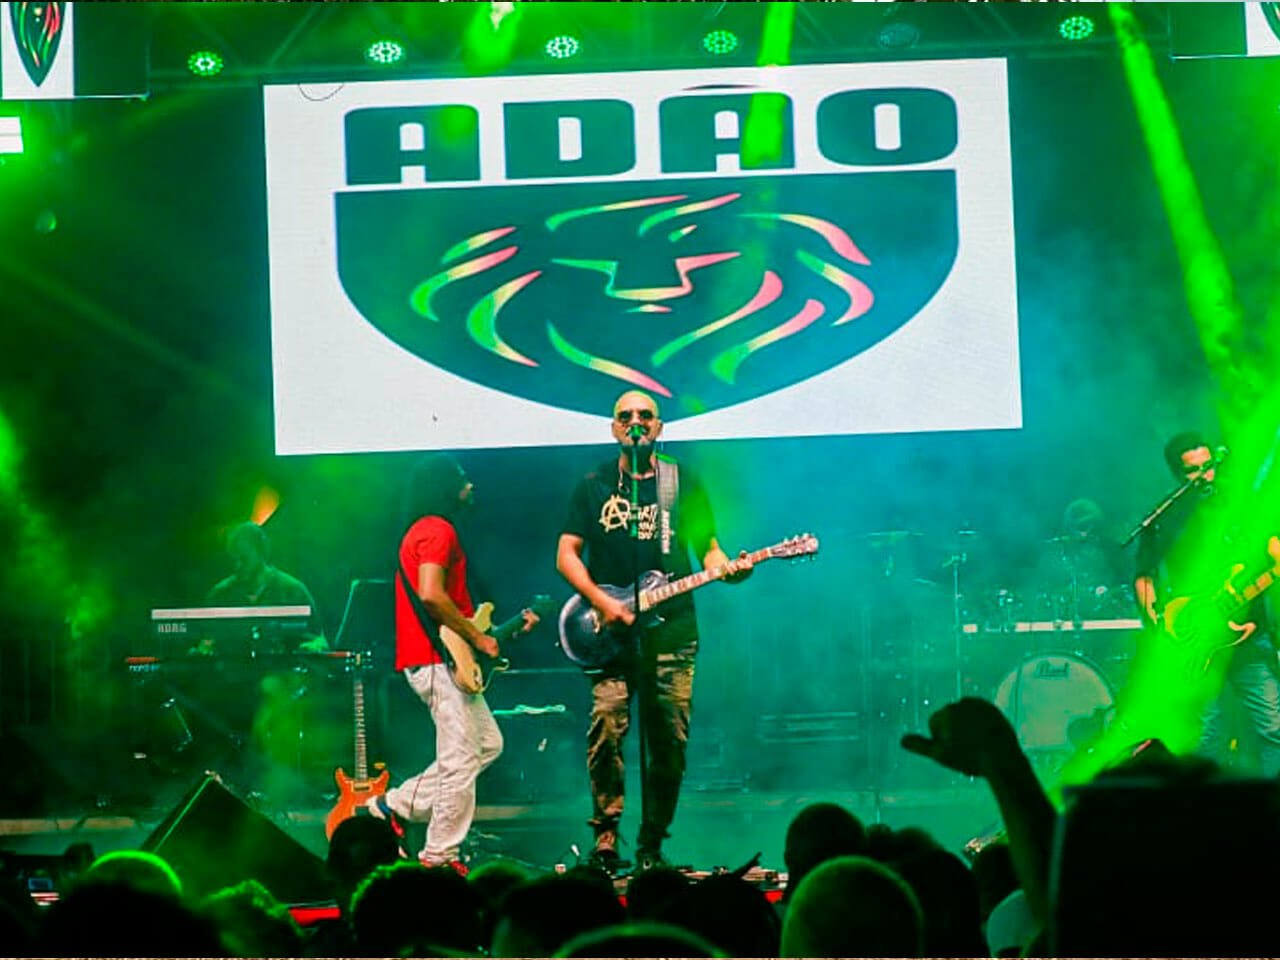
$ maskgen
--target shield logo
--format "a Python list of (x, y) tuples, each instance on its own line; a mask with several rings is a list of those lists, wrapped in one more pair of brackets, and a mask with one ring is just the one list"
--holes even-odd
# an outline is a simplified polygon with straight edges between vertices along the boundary
[(1272, 32), (1278, 41), (1280, 41), (1280, 3), (1274, 2), (1264, 2), (1260, 4), (1266, 21)]
[(906, 324), (941, 287), (954, 263), (958, 236), (952, 170), (690, 180), (347, 193), (336, 196), (338, 263), (342, 286), (365, 320), (396, 344), (437, 367), (503, 392), (568, 410), (597, 412), (629, 385), (671, 401), (671, 414), (699, 414), (753, 399), (822, 373), (873, 346)]
[(34, 86), (40, 86), (47, 77), (56, 58), (65, 22), (65, 2), (11, 2), (9, 8), (12, 28), (19, 57)]

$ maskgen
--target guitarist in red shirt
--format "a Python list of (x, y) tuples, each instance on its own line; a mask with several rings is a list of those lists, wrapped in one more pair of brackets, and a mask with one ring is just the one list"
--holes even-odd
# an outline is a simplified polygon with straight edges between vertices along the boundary
[[(473, 485), (457, 462), (446, 454), (429, 454), (418, 463), (411, 477), (406, 502), (406, 516), (415, 517), (400, 543), (395, 589), (396, 670), (403, 673), (416, 695), (429, 707), (436, 729), (436, 758), (427, 769), (367, 803), (366, 809), (374, 816), (428, 824), (425, 843), (418, 859), (427, 866), (448, 865), (465, 874), (459, 850), (470, 828), (476, 805), (475, 783), (478, 775), (500, 755), (503, 744), (501, 732), (482, 694), (465, 694), (453, 681), (439, 633), (442, 624), (481, 653), (495, 658), (499, 653), (497, 641), (468, 620), (476, 610), (467, 586), (467, 560), (453, 520), (473, 503)], [(534, 613), (525, 612), (526, 631), (538, 621)]]
[[(1280, 562), (1279, 543), (1241, 530), (1241, 521), (1251, 519), (1254, 509), (1245, 509), (1216, 481), (1225, 448), (1216, 455), (1202, 435), (1188, 431), (1172, 437), (1163, 451), (1170, 470), (1179, 481), (1191, 481), (1193, 486), (1152, 526), (1143, 533), (1138, 549), (1135, 591), (1144, 620), (1157, 629), (1155, 641), (1186, 651), (1193, 679), (1202, 675), (1210, 693), (1221, 683), (1221, 696), (1213, 696), (1202, 716), (1200, 751), (1218, 758), (1229, 738), (1223, 724), (1223, 700), (1234, 698), (1257, 739), (1259, 773), (1270, 778), (1280, 774), (1280, 673), (1265, 596), (1254, 596), (1243, 589), (1251, 576)], [(1224, 583), (1236, 563), (1244, 566), (1232, 578), (1233, 588), (1224, 592)], [(1263, 498), (1254, 497), (1250, 507), (1256, 508)], [(1270, 585), (1264, 573), (1262, 588)], [(1192, 598), (1185, 606), (1178, 598)]]

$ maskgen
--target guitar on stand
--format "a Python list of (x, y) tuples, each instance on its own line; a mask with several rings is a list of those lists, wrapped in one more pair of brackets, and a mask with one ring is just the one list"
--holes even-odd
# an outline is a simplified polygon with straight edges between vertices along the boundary
[[(575, 594), (564, 605), (559, 616), (559, 645), (568, 659), (586, 670), (599, 670), (623, 653), (636, 630), (616, 631), (605, 629), (600, 613), (581, 594)], [(640, 610), (634, 627), (641, 629), (655, 625), (662, 619), (654, 610), (661, 603), (726, 576), (731, 570), (730, 566), (719, 566), (688, 575), (674, 581), (668, 579), (669, 575), (653, 569), (641, 575), (637, 585), (600, 585), (602, 590), (634, 611), (638, 592)], [(797, 558), (816, 554), (819, 546), (818, 538), (806, 533), (750, 553), (753, 565), (772, 558)]]
[(356, 810), (372, 798), (386, 793), (391, 773), (382, 762), (374, 765), (379, 772), (375, 778), (369, 778), (367, 754), (363, 674), (369, 665), (370, 657), (369, 653), (356, 653), (348, 655), (348, 667), (352, 672), (354, 755), (354, 776), (350, 776), (340, 767), (335, 770), (334, 778), (340, 794), (325, 823), (326, 838), (331, 839), (338, 826), (344, 821), (356, 815)]

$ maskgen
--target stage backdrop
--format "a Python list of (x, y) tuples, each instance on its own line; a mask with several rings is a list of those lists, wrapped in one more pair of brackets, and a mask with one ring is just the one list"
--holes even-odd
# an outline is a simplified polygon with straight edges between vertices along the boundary
[(659, 397), (671, 440), (1014, 428), (1021, 424), (1007, 82), (1004, 60), (968, 60), (273, 86), (264, 89), (276, 448), (282, 454), (594, 443), (615, 395), (632, 385)]

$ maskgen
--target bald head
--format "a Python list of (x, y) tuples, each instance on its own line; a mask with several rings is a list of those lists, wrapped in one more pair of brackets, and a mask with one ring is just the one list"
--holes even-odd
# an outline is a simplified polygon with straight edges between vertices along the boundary
[(650, 447), (661, 433), (663, 424), (659, 416), (658, 404), (652, 396), (644, 391), (631, 390), (624, 393), (615, 401), (611, 426), (614, 439), (624, 447)]
[(613, 414), (615, 418), (620, 411), (640, 407), (646, 407), (653, 412), (655, 417), (660, 414), (658, 403), (652, 395), (640, 390), (629, 390), (618, 397), (613, 406)]

